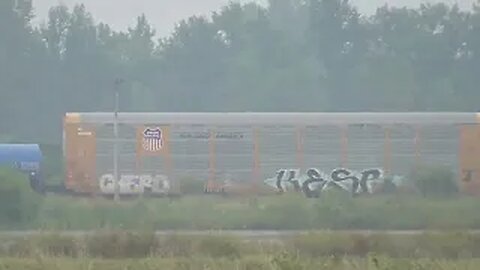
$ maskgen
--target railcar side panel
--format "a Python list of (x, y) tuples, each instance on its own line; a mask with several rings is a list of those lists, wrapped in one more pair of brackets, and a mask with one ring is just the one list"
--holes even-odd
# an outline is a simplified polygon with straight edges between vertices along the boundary
[[(329, 115), (319, 115), (316, 122), (313, 116), (290, 115), (278, 119), (269, 113), (243, 122), (241, 115), (233, 115), (229, 123), (227, 115), (218, 116), (218, 121), (213, 120), (210, 116), (192, 115), (192, 123), (186, 115), (168, 115), (173, 121), (156, 120), (159, 116), (146, 114), (144, 118), (123, 114), (119, 126), (119, 170), (121, 177), (121, 193), (136, 194), (147, 192), (162, 193), (179, 189), (178, 181), (187, 177), (204, 182), (213, 190), (217, 184), (232, 183), (239, 186), (267, 187), (273, 191), (284, 191), (295, 187), (295, 183), (305, 181), (314, 176), (331, 184), (342, 183), (341, 188), (352, 188), (351, 184), (342, 184), (349, 179), (377, 180), (387, 177), (395, 179), (398, 183), (407, 178), (417, 167), (425, 165), (446, 165), (460, 178), (462, 190), (480, 195), (480, 131), (474, 115), (439, 114), (437, 118), (432, 114), (413, 116), (391, 115), (392, 119), (378, 114), (369, 114), (364, 119), (357, 115), (339, 114), (338, 119)], [(114, 192), (113, 171), (113, 125), (107, 115), (96, 115), (69, 114), (65, 119), (65, 157), (67, 165), (66, 188), (79, 192), (98, 192), (110, 194)], [(371, 193), (373, 186), (363, 187)], [(267, 118), (277, 119), (267, 122)], [(292, 119), (298, 117), (297, 123)]]

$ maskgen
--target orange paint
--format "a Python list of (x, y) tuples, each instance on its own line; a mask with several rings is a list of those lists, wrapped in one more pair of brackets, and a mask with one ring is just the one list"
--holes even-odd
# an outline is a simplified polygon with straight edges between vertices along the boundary
[(210, 132), (209, 141), (208, 140), (209, 148), (209, 177), (208, 182), (209, 182), (208, 186), (213, 186), (216, 180), (216, 145), (215, 136), (216, 132), (213, 128)]
[(341, 129), (341, 166), (345, 168), (348, 166), (348, 126), (342, 126)]
[[(168, 146), (165, 152), (164, 168), (166, 172), (168, 178), (171, 182), (173, 190), (174, 189), (178, 189), (179, 187), (178, 183), (173, 179), (173, 164), (171, 152), (170, 146), (169, 148)], [(169, 131), (170, 130), (166, 131), (169, 132)]]
[(140, 144), (139, 141), (141, 141), (142, 131), (144, 127), (142, 126), (138, 126), (136, 129), (136, 145), (135, 164), (136, 174), (139, 175), (143, 168), (143, 157), (142, 152), (143, 154), (141, 142)]
[(479, 143), (480, 139), (480, 125), (465, 125), (460, 128), (460, 143), (459, 156), (460, 168), (459, 183), (462, 191), (468, 194), (476, 195), (480, 195), (480, 147)]
[(296, 161), (297, 167), (302, 170), (303, 170), (304, 166), (304, 132), (303, 127), (297, 127), (296, 132)]
[(96, 134), (94, 128), (84, 127), (78, 132), (79, 140), (79, 150), (84, 156), (80, 158), (81, 170), (83, 177), (80, 181), (81, 188), (82, 192), (89, 193), (91, 194), (97, 192), (99, 188), (97, 175), (96, 174)]
[(79, 144), (77, 138), (77, 133), (80, 126), (79, 124), (80, 120), (78, 114), (69, 113), (64, 116), (63, 120), (64, 130), (64, 150), (66, 166), (65, 177), (65, 187), (69, 190), (74, 190), (77, 182), (77, 174), (78, 176), (77, 167), (78, 159), (76, 155)]
[(418, 126), (416, 126), (415, 129), (414, 145), (415, 157), (415, 167), (418, 168), (418, 167), (421, 162), (421, 128)]
[(391, 129), (388, 127), (386, 127), (385, 130), (385, 136), (384, 155), (384, 170), (387, 175), (391, 173), (392, 156), (391, 137)]
[(65, 185), (68, 190), (80, 193), (88, 193), (92, 194), (98, 190), (98, 184), (96, 173), (96, 135), (94, 129), (84, 125), (83, 126), (75, 122), (70, 122), (69, 119), (65, 119), (65, 124), (64, 128), (65, 134), (66, 175)]
[(260, 180), (260, 149), (259, 132), (260, 132), (258, 127), (253, 128), (253, 157), (254, 163), (252, 184), (252, 188), (253, 188), (255, 192), (258, 191), (258, 187)]

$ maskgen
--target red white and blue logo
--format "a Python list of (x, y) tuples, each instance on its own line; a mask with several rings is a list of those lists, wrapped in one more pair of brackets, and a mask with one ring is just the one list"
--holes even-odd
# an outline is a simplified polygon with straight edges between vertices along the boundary
[(157, 127), (158, 128), (146, 128), (143, 133), (143, 140), (142, 144), (145, 151), (152, 152), (157, 152), (163, 149), (163, 133), (161, 129)]

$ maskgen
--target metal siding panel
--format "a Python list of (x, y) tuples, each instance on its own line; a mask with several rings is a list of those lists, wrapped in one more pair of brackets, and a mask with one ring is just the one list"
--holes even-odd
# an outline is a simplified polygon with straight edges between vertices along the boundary
[(305, 158), (304, 156), (305, 164), (305, 169), (316, 168), (327, 172), (341, 165), (342, 160), (341, 153), (341, 130), (338, 126), (322, 125), (324, 126), (308, 127), (305, 130), (304, 144)]
[[(113, 174), (113, 147), (115, 140), (112, 124), (103, 124), (101, 125), (96, 125), (96, 133), (97, 145), (96, 149), (97, 157), (96, 166), (98, 179), (105, 174)], [(136, 131), (135, 126), (123, 124), (118, 127), (119, 170), (120, 174), (136, 174)]]
[(448, 166), (454, 173), (458, 173), (459, 161), (459, 130), (457, 126), (449, 125), (433, 125), (421, 127), (421, 139), (420, 148), (421, 160), (423, 164), (434, 166)]
[[(119, 113), (119, 119), (120, 123), (138, 124), (143, 123), (176, 124), (195, 124), (218, 125), (306, 125), (333, 124), (397, 124), (401, 123), (406, 124), (472, 124), (477, 123), (477, 116), (475, 113), (449, 112), (430, 112), (422, 113), (416, 112), (398, 113), (382, 113), (361, 112), (357, 113)], [(112, 113), (80, 113), (81, 122), (88, 123), (112, 123), (114, 118)]]
[(143, 157), (139, 163), (138, 165), (136, 161), (134, 161), (134, 165), (139, 167), (138, 168), (137, 172), (143, 174), (164, 175), (168, 175), (168, 173), (165, 165), (166, 161), (166, 157), (163, 155), (156, 155), (152, 156), (147, 156)]
[[(99, 179), (102, 175), (109, 174), (113, 174), (113, 155), (97, 155), (96, 164), (97, 171), (97, 176)], [(131, 155), (119, 155), (119, 170), (120, 174), (137, 174), (136, 167), (135, 156), (130, 154)]]
[(260, 168), (262, 179), (266, 179), (274, 176), (278, 170), (286, 168), (286, 169), (295, 168), (296, 166), (296, 159), (295, 155), (296, 151), (296, 135), (294, 126), (268, 126), (260, 129), (259, 136)]
[(199, 180), (208, 180), (209, 164), (209, 145), (210, 127), (206, 126), (176, 125), (171, 127), (170, 146), (170, 151), (173, 166), (172, 177), (180, 178), (185, 177), (192, 177)]
[(360, 171), (371, 168), (383, 168), (384, 164), (384, 154), (385, 132), (382, 126), (376, 125), (350, 125), (348, 128), (348, 163), (347, 168)]
[[(171, 126), (169, 142), (172, 166), (172, 180), (179, 177), (189, 176), (204, 180), (208, 179), (209, 159), (209, 132), (212, 128), (220, 132), (241, 132), (243, 137), (239, 139), (230, 138), (216, 139), (215, 151), (217, 176), (222, 180), (229, 174), (234, 180), (245, 181), (251, 180), (254, 163), (253, 127), (258, 125), (260, 180), (272, 177), (280, 169), (298, 169), (296, 128), (300, 125), (306, 124), (303, 134), (304, 166), (303, 170), (314, 167), (327, 172), (342, 165), (342, 148), (340, 123), (367, 123), (366, 125), (348, 125), (348, 168), (359, 170), (371, 167), (384, 167), (385, 134), (382, 126), (368, 123), (390, 123), (395, 122), (422, 123), (421, 154), (424, 162), (446, 164), (458, 169), (458, 128), (451, 123), (476, 121), (475, 114), (435, 113), (425, 114), (409, 113), (385, 114), (345, 113), (335, 114), (325, 113), (274, 114), (251, 113), (221, 114), (181, 114), (143, 113), (141, 114), (120, 114), (125, 123), (119, 125), (120, 147), (120, 169), (122, 173), (149, 173), (165, 170), (166, 156), (144, 157), (140, 165), (141, 171), (137, 171), (136, 154), (136, 124), (153, 123), (160, 124), (177, 120), (181, 121)], [(415, 130), (412, 124), (404, 125), (396, 124), (390, 126), (392, 174), (407, 175), (415, 165)], [(97, 175), (112, 173), (113, 163), (113, 125), (95, 124), (97, 137)], [(94, 114), (81, 114), (81, 120), (102, 123), (114, 120), (112, 115)], [(185, 134), (198, 135), (195, 139)], [(201, 125), (181, 124), (194, 122)], [(438, 125), (439, 121), (448, 125)]]
[(217, 160), (216, 161), (217, 168), (216, 169), (217, 172), (216, 179), (221, 181), (226, 180), (241, 181), (243, 182), (250, 181), (252, 177), (254, 160), (253, 151), (253, 131), (251, 127), (216, 127), (216, 132), (215, 147)]
[(404, 176), (408, 176), (411, 172), (415, 165), (415, 138), (416, 132), (414, 127), (409, 125), (396, 125), (390, 127), (391, 131), (390, 136), (391, 141), (392, 159), (392, 167), (391, 174), (396, 175)]

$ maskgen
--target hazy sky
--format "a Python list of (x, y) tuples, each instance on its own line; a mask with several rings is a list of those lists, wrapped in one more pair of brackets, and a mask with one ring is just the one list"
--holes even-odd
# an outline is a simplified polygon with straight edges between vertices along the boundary
[[(62, 3), (70, 7), (77, 3), (84, 3), (97, 21), (101, 21), (107, 23), (117, 30), (122, 30), (133, 24), (137, 15), (145, 13), (150, 21), (156, 28), (159, 35), (167, 35), (172, 29), (175, 23), (184, 18), (187, 18), (192, 15), (208, 15), (213, 11), (228, 3), (230, 0), (33, 0), (35, 9), (37, 16), (35, 23), (40, 23), (46, 19), (49, 7)], [(400, 6), (408, 5), (415, 6), (424, 1), (418, 0), (350, 0), (359, 8), (362, 13), (373, 13), (377, 7), (387, 2), (391, 5)], [(475, 0), (427, 0), (431, 2), (459, 3), (462, 8), (469, 8)], [(255, 0), (260, 3), (264, 3), (269, 0)], [(251, 2), (251, 0), (239, 0), (242, 2)]]

